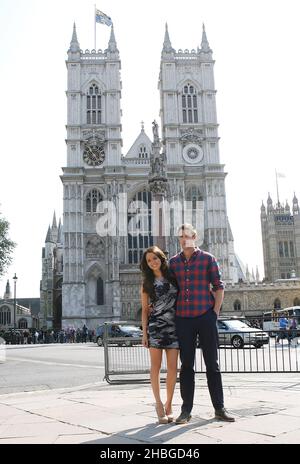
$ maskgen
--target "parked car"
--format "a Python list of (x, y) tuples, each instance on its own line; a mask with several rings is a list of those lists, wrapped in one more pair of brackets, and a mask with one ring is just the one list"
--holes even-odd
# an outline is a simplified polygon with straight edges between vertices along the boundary
[(236, 348), (241, 348), (245, 345), (252, 345), (257, 348), (261, 348), (265, 344), (269, 344), (269, 335), (261, 329), (252, 327), (246, 321), (242, 319), (230, 318), (221, 318), (217, 320), (217, 324), (219, 339), (219, 345), (230, 345)]
[(18, 330), (12, 329), (8, 329), (6, 330), (1, 332), (0, 336), (5, 340), (6, 344), (19, 344), (20, 342), (21, 336), (21, 332)]
[[(141, 344), (142, 331), (139, 327), (132, 325), (112, 324), (114, 325), (108, 325), (108, 338), (116, 338), (116, 344), (120, 346), (124, 345), (126, 346), (130, 346), (138, 344)], [(103, 345), (103, 339), (104, 335), (105, 323), (97, 327), (96, 332), (95, 340), (99, 347)]]

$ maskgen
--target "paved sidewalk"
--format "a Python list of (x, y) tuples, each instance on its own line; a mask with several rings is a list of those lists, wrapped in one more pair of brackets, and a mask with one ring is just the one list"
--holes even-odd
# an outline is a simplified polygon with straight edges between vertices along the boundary
[[(105, 382), (101, 382), (74, 388), (45, 391), (8, 394), (0, 395), (0, 444), (8, 443), (103, 444), (184, 444), (245, 443), (300, 443), (300, 377), (296, 374), (223, 374), (224, 393), (227, 407), (236, 417), (236, 423), (223, 423), (215, 420), (207, 389), (205, 376), (198, 374), (196, 382), (195, 402), (192, 421), (185, 425), (157, 425), (150, 385), (109, 385)], [(181, 402), (179, 387), (177, 383), (174, 401), (174, 415), (179, 414)]]

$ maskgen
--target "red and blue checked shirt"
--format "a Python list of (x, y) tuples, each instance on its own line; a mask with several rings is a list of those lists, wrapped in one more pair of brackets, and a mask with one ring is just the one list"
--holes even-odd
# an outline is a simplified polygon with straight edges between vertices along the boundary
[(183, 317), (196, 317), (202, 315), (214, 307), (214, 297), (212, 292), (224, 288), (224, 284), (221, 280), (221, 275), (219, 266), (214, 256), (198, 248), (197, 247), (188, 261), (183, 252), (179, 253), (170, 259), (169, 263), (169, 267), (176, 277), (179, 287), (179, 292), (177, 302), (176, 316)]

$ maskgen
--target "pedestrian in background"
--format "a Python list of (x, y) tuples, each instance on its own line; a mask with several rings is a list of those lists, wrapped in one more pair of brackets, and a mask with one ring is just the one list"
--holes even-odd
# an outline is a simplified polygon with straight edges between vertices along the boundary
[(282, 340), (289, 337), (288, 336), (287, 331), (289, 323), (287, 318), (287, 314), (283, 314), (279, 319), (279, 331), (277, 336), (276, 343), (280, 343), (280, 340)]
[[(297, 338), (297, 321), (295, 317), (293, 317), (290, 323), (290, 341), (296, 338)], [(298, 344), (298, 340), (297, 339), (295, 344)]]

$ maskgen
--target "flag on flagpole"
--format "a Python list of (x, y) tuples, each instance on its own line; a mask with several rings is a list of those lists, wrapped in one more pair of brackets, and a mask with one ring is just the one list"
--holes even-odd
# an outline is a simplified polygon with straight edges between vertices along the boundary
[(284, 178), (286, 177), (285, 174), (279, 172), (278, 173), (276, 169), (275, 168), (276, 181), (277, 197), (277, 204), (280, 205), (279, 198), (278, 179), (279, 178)]
[(112, 22), (111, 18), (104, 13), (97, 9), (95, 11), (95, 19), (96, 23), (99, 23), (104, 24), (108, 26), (112, 26)]

